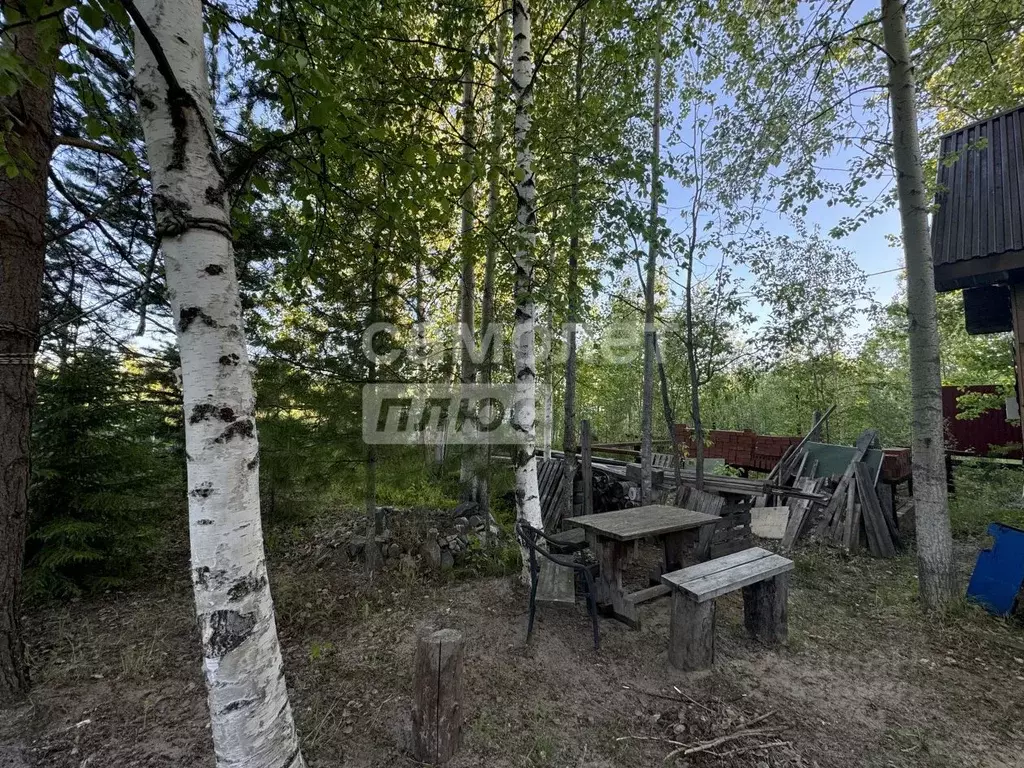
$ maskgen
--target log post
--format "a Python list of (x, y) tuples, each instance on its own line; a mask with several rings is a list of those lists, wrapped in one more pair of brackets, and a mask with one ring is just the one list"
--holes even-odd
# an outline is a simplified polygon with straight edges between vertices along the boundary
[(414, 663), (412, 726), (414, 756), (417, 761), (433, 765), (442, 765), (452, 757), (460, 745), (464, 713), (462, 707), (463, 635), (456, 630), (443, 629), (418, 635)]
[(715, 600), (698, 603), (677, 588), (672, 595), (672, 610), (670, 620), (670, 634), (668, 657), (671, 665), (683, 671), (695, 671), (711, 667), (714, 659), (714, 648)]
[(592, 441), (589, 420), (584, 419), (580, 421), (581, 437), (581, 467), (583, 504), (582, 515), (588, 515), (593, 514), (593, 483), (592, 460)]
[(787, 606), (789, 574), (783, 573), (775, 577), (743, 588), (744, 614), (744, 624), (751, 636), (766, 646), (777, 646), (786, 642), (788, 634), (788, 611)]

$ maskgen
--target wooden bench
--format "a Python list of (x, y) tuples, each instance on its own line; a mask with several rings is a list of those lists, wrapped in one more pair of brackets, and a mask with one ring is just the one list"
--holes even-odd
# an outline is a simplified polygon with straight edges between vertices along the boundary
[(686, 671), (705, 669), (712, 665), (714, 656), (715, 599), (723, 595), (742, 588), (744, 604), (744, 624), (751, 635), (765, 645), (774, 646), (785, 642), (787, 635), (787, 609), (788, 573), (795, 566), (792, 561), (762, 548), (756, 547), (663, 575), (661, 580), (672, 591), (672, 606), (668, 655), (671, 665)]

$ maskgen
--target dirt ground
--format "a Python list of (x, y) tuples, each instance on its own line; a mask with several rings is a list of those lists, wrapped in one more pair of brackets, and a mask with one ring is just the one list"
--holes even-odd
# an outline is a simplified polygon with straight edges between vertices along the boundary
[[(291, 695), (308, 762), (312, 767), (416, 765), (406, 751), (414, 630), (423, 625), (458, 628), (466, 634), (464, 746), (452, 766), (589, 766), (998, 766), (1024, 765), (1024, 634), (1019, 623), (999, 621), (964, 603), (942, 619), (923, 617), (914, 601), (914, 562), (911, 556), (885, 561), (812, 551), (799, 553), (790, 596), (790, 643), (781, 652), (758, 648), (744, 635), (739, 594), (719, 600), (716, 664), (711, 672), (685, 676), (667, 664), (668, 602), (660, 599), (641, 608), (641, 631), (601, 620), (602, 650), (594, 653), (584, 610), (541, 608), (532, 646), (525, 646), (526, 592), (510, 578), (426, 578), (407, 563), (367, 583), (358, 564), (348, 562), (327, 530), (311, 528), (297, 532), (272, 562), (272, 579)], [(140, 590), (41, 609), (28, 618), (35, 688), (27, 705), (0, 713), (0, 768), (128, 768), (214, 765), (186, 564), (181, 554), (166, 569), (175, 576)], [(672, 751), (732, 735), (745, 726), (756, 735), (728, 739), (713, 748), (664, 760)], [(965, 571), (972, 566), (975, 549), (961, 545), (958, 556)]]

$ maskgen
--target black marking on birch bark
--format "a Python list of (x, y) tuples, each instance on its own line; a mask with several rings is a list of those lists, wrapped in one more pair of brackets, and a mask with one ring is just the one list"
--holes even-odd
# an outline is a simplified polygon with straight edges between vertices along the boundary
[(204, 518), (196, 521), (198, 526), (199, 525), (203, 526), (208, 525), (212, 525), (214, 522), (214, 520), (208, 518)]
[(224, 366), (237, 366), (239, 363), (239, 356), (233, 352), (232, 354), (228, 355), (221, 356), (219, 359), (219, 363)]
[(257, 577), (251, 574), (238, 580), (228, 591), (228, 599), (232, 602), (236, 602), (266, 586), (267, 580), (265, 576)]
[(218, 264), (210, 264), (204, 268), (204, 272), (205, 272), (209, 275), (214, 276), (222, 274), (224, 270), (222, 266)]
[(224, 203), (224, 192), (223, 183), (216, 186), (208, 186), (204, 192), (204, 196), (207, 203), (214, 206), (223, 207)]
[(176, 89), (168, 89), (167, 102), (174, 134), (172, 145), (172, 160), (167, 166), (166, 170), (184, 170), (186, 150), (188, 142), (188, 123), (185, 109), (190, 106), (191, 98), (183, 91)]
[(210, 634), (203, 644), (204, 655), (208, 658), (221, 658), (237, 648), (249, 638), (256, 623), (256, 617), (254, 613), (243, 614), (237, 611), (229, 610), (218, 610), (211, 613), (208, 618), (208, 625), (210, 629)]
[(189, 420), (189, 424), (196, 424), (206, 420), (215, 412), (216, 408), (215, 406), (209, 403), (200, 403), (193, 407)]
[(213, 442), (220, 444), (228, 442), (236, 437), (252, 438), (255, 434), (255, 425), (252, 419), (246, 418), (234, 422), (221, 433)]
[(208, 586), (211, 569), (207, 566), (203, 566), (193, 570), (193, 580), (195, 584), (204, 587)]
[(290, 756), (281, 764), (281, 768), (291, 768), (299, 756), (301, 747), (297, 746)]
[(259, 465), (259, 453), (254, 458), (247, 463), (247, 470), (251, 471), (255, 470)]
[(199, 307), (181, 307), (179, 314), (179, 332), (186, 332), (196, 319), (200, 319), (207, 327), (216, 327), (216, 322)]
[(204, 482), (190, 491), (190, 495), (195, 498), (208, 498), (214, 491), (212, 483), (208, 482)]
[(257, 703), (258, 699), (240, 699), (231, 702), (220, 710), (220, 714), (227, 714)]

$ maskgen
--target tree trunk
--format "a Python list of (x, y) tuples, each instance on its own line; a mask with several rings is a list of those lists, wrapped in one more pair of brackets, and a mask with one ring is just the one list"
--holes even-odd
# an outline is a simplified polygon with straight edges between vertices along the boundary
[[(515, 491), (517, 518), (537, 528), (543, 527), (539, 495), (535, 452), (536, 430), (535, 313), (533, 295), (533, 254), (536, 238), (536, 219), (535, 182), (532, 167), (533, 156), (529, 144), (531, 121), (530, 110), (533, 100), (533, 65), (531, 51), (531, 24), (529, 0), (513, 0), (513, 92), (515, 99), (514, 145), (516, 153), (516, 185), (517, 211), (516, 232), (519, 242), (514, 258), (515, 266), (514, 395), (512, 426), (521, 441), (515, 448)], [(529, 579), (529, 557), (524, 547), (522, 555), (524, 583)]]
[[(364, 549), (367, 576), (383, 568), (383, 555), (377, 541), (377, 536), (383, 533), (380, 517), (377, 512), (376, 497), (376, 479), (377, 457), (376, 445), (370, 441), (366, 445), (366, 470), (364, 499), (366, 520), (366, 541)], [(373, 255), (368, 327), (377, 322), (379, 298), (379, 254), (381, 250), (380, 232), (378, 230)], [(377, 381), (377, 364), (375, 355), (369, 355), (367, 380), (372, 385)]]
[(675, 429), (675, 419), (670, 397), (667, 377), (661, 353), (655, 335), (655, 354), (659, 377), (664, 417), (672, 447), (674, 476), (676, 487), (680, 487), (682, 483), (681, 468), (682, 460), (681, 451)]
[(166, 279), (179, 343), (183, 386), (192, 573), (216, 759), (218, 768), (297, 768), (304, 767), (287, 694), (264, 553), (259, 501), (258, 454), (254, 399), (233, 252), (223, 169), (216, 144), (204, 45), (202, 8), (199, 0), (143, 0), (127, 7), (135, 24), (136, 95), (150, 163), (156, 230), (165, 258)]
[[(581, 302), (579, 290), (580, 219), (579, 200), (580, 172), (578, 150), (574, 148), (571, 161), (570, 213), (572, 220), (568, 258), (568, 307), (567, 352), (565, 378), (563, 437), (565, 500), (564, 518), (574, 516), (574, 487), (577, 464), (576, 455), (577, 449), (576, 426), (577, 327)], [(586, 46), (587, 22), (586, 6), (580, 13), (574, 88), (574, 116), (579, 132), (579, 114), (582, 104), (583, 70)]]
[[(52, 153), (52, 113), (54, 88), (53, 49), (41, 40), (44, 24), (57, 25), (57, 20), (23, 25), (7, 33), (0, 42), (0, 52), (12, 52), (18, 65), (44, 74), (39, 83), (24, 82), (15, 94), (0, 99), (0, 114), (14, 116), (15, 126), (3, 137), (10, 154), (23, 153), (27, 162), (18, 162), (18, 174), (12, 178), (0, 168), (0, 701), (11, 701), (27, 693), (29, 685), (21, 623), (22, 574), (28, 517), (29, 461), (31, 414), (35, 399), (34, 358), (38, 345), (39, 317), (44, 267), (47, 177)], [(4, 7), (15, 8), (15, 4), (5, 0)]]
[[(500, 94), (504, 91), (505, 80), (501, 68), (495, 67), (492, 80), (491, 133), (491, 154), (488, 178), (487, 228), (488, 232), (481, 306), (481, 324), (484, 353), (481, 377), (483, 383), (490, 384), (493, 378), (494, 352), (491, 342), (494, 317), (494, 274), (498, 242), (497, 231), (500, 206), (502, 123)], [(489, 444), (485, 447), (484, 464), (480, 477), (478, 494), (485, 525), (484, 542), (488, 541), (490, 534), (490, 503), (489, 488), (491, 449)], [(507, 24), (505, 8), (503, 3), (495, 25), (495, 61), (502, 65), (505, 60), (505, 32)]]
[[(461, 202), (461, 227), (460, 242), (462, 253), (460, 320), (460, 382), (465, 385), (475, 382), (475, 372), (470, 353), (474, 338), (475, 300), (475, 263), (472, 239), (474, 224), (474, 133), (475, 123), (473, 58), (469, 55), (463, 75), (462, 127), (463, 192)], [(469, 444), (462, 454), (460, 468), (461, 493), (464, 501), (476, 500), (477, 490), (476, 449)], [(466, 46), (473, 44), (469, 39)]]
[(690, 385), (691, 414), (694, 430), (695, 454), (695, 486), (697, 490), (704, 490), (704, 434), (700, 406), (700, 383), (698, 371), (693, 313), (693, 294), (692, 285), (696, 247), (698, 232), (697, 216), (699, 212), (699, 205), (695, 202), (692, 212), (691, 233), (686, 276), (686, 346)]
[[(652, 484), (654, 363), (655, 279), (658, 254), (658, 241), (660, 150), (661, 86), (661, 52), (660, 25), (656, 29), (653, 75), (653, 102), (651, 176), (650, 226), (644, 291), (645, 298), (644, 356), (641, 425), (641, 503), (646, 505), (652, 502), (653, 491)], [(655, 10), (656, 16), (660, 15), (660, 1)]]
[(956, 593), (946, 481), (941, 393), (941, 373), (934, 276), (928, 221), (929, 202), (924, 182), (916, 111), (914, 75), (907, 43), (906, 17), (903, 4), (897, 0), (882, 0), (881, 9), (890, 80), (889, 85), (892, 108), (894, 156), (908, 287), (908, 308), (913, 428), (912, 447), (920, 596), (926, 609), (940, 609), (951, 601)]

